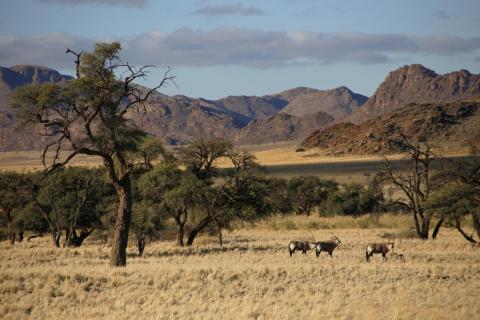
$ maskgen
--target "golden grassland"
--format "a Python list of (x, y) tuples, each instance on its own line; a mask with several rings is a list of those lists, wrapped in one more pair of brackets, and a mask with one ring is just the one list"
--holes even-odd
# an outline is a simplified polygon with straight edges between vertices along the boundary
[[(394, 256), (384, 263), (378, 255), (369, 263), (365, 262), (364, 247), (368, 241), (385, 241), (381, 236), (386, 233), (403, 232), (408, 222), (405, 217), (387, 216), (376, 226), (348, 218), (320, 218), (316, 217), (277, 217), (264, 221), (253, 227), (245, 226), (225, 234), (225, 244), (220, 248), (215, 238), (203, 237), (190, 249), (176, 247), (173, 241), (160, 241), (148, 244), (144, 256), (140, 258), (136, 256), (134, 247), (129, 247), (128, 267), (112, 269), (108, 266), (109, 248), (106, 244), (90, 241), (80, 248), (54, 249), (47, 238), (39, 238), (11, 246), (6, 242), (0, 243), (0, 319), (67, 319), (285, 319), (477, 319), (480, 312), (480, 249), (472, 247), (453, 230), (442, 230), (438, 240), (424, 241), (412, 238), (397, 239), (395, 251), (405, 254), (405, 262)], [(325, 239), (335, 234), (345, 243), (334, 253), (334, 257), (322, 256), (317, 259), (312, 251), (306, 256), (299, 254), (290, 259), (287, 250), (288, 242), (295, 239), (309, 239), (312, 234), (318, 239)]]
[[(42, 153), (39, 151), (17, 151), (15, 152), (0, 152), (0, 171), (15, 171), (19, 172), (24, 171), (38, 171), (44, 169), (41, 158)], [(70, 163), (70, 165), (77, 166), (83, 166), (92, 167), (97, 166), (102, 164), (101, 159), (102, 158), (83, 155), (77, 155)], [(61, 155), (65, 156), (69, 153), (65, 152), (62, 152)], [(51, 159), (51, 156), (46, 159), (48, 160)]]
[[(242, 146), (239, 148), (252, 152), (257, 158), (258, 162), (262, 165), (270, 166), (275, 165), (309, 164), (322, 163), (326, 164), (330, 163), (367, 162), (382, 161), (384, 156), (378, 155), (363, 155), (337, 156), (327, 155), (317, 148), (309, 149), (303, 152), (296, 152), (298, 145), (294, 142), (286, 142), (262, 145)], [(23, 171), (42, 170), (41, 151), (18, 151), (16, 152), (0, 152), (0, 171), (4, 170), (9, 171)], [(69, 164), (76, 166), (97, 166), (102, 164), (101, 159), (97, 157), (83, 155), (79, 155)], [(462, 150), (453, 150), (439, 152), (445, 156), (459, 156), (468, 155), (470, 151), (462, 149)], [(231, 163), (226, 159), (220, 159), (215, 163), (220, 167), (224, 167), (231, 166)], [(398, 154), (387, 156), (391, 160), (401, 159), (404, 155)], [(62, 152), (62, 156), (66, 156), (68, 152)]]

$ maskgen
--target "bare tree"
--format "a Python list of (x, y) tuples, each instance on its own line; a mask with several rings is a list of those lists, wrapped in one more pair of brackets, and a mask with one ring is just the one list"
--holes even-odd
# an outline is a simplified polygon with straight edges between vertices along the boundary
[(431, 220), (431, 215), (427, 214), (424, 206), (430, 195), (432, 186), (431, 183), (431, 177), (430, 166), (432, 157), (431, 146), (426, 142), (413, 143), (403, 132), (398, 132), (398, 140), (392, 140), (392, 143), (398, 151), (405, 152), (408, 160), (408, 168), (394, 169), (387, 157), (384, 157), (386, 168), (384, 175), (384, 181), (391, 184), (396, 190), (400, 191), (401, 196), (396, 199), (395, 202), (407, 208), (412, 214), (417, 235), (422, 239), (428, 239)]
[[(45, 130), (44, 134), (49, 136), (52, 142), (44, 150), (42, 157), (46, 174), (58, 168), (64, 166), (79, 154), (101, 157), (118, 197), (118, 205), (110, 261), (110, 266), (126, 266), (126, 250), (131, 219), (132, 203), (131, 174), (142, 165), (129, 155), (138, 151), (138, 145), (145, 136), (144, 132), (130, 125), (125, 115), (132, 112), (146, 112), (145, 103), (151, 95), (168, 81), (173, 79), (168, 70), (159, 84), (152, 89), (146, 91), (133, 85), (134, 81), (147, 77), (150, 66), (135, 67), (127, 62), (121, 62), (118, 56), (121, 47), (119, 43), (97, 43), (93, 52), (76, 52), (67, 48), (67, 52), (75, 56), (76, 78), (65, 83), (55, 84), (37, 84), (18, 88), (14, 94), (12, 106), (17, 110), (19, 115), (31, 122), (41, 125)], [(61, 157), (61, 149), (71, 150), (65, 157)], [(53, 157), (47, 164), (47, 153), (53, 150)]]

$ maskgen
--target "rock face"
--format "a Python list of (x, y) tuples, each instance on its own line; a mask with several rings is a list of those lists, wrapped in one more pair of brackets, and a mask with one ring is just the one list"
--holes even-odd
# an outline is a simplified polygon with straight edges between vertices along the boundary
[(244, 116), (218, 106), (205, 100), (199, 99), (193, 99), (183, 96), (174, 96), (170, 97), (159, 93), (154, 93), (146, 106), (146, 113), (136, 114), (130, 114), (129, 116), (134, 122), (148, 133), (161, 138), (166, 143), (172, 145), (184, 144), (201, 137), (210, 138), (215, 137), (230, 138), (250, 120)]
[(20, 122), (13, 115), (8, 106), (10, 97), (14, 89), (23, 85), (33, 83), (56, 82), (66, 81), (72, 77), (63, 75), (56, 71), (48, 68), (39, 66), (18, 65), (10, 68), (0, 67), (0, 151), (21, 150), (37, 149), (45, 144), (44, 138), (34, 135)]
[(5, 111), (8, 105), (8, 100), (10, 97), (12, 91), (17, 87), (27, 84), (34, 83), (55, 82), (59, 82), (71, 79), (71, 77), (61, 74), (55, 70), (40, 66), (17, 65), (9, 68), (0, 67), (0, 110)]
[[(350, 148), (352, 153), (368, 153), (387, 148), (378, 143), (367, 139), (364, 145), (358, 144), (365, 140), (359, 134), (358, 127), (351, 124), (338, 124), (343, 121), (347, 121), (358, 124), (378, 116), (388, 115), (387, 118), (381, 117), (375, 121), (405, 122), (405, 128), (415, 128), (427, 136), (429, 131), (408, 124), (409, 118), (417, 118), (428, 127), (429, 120), (421, 120), (425, 112), (434, 117), (433, 106), (447, 109), (445, 114), (452, 115), (451, 107), (447, 107), (443, 102), (458, 101), (480, 96), (480, 75), (474, 75), (465, 70), (440, 75), (420, 65), (410, 65), (391, 72), (371, 98), (354, 93), (346, 87), (340, 87), (329, 90), (319, 90), (301, 87), (266, 96), (231, 96), (217, 100), (197, 99), (180, 95), (170, 96), (159, 93), (154, 93), (146, 106), (148, 112), (139, 114), (132, 113), (128, 115), (135, 124), (153, 135), (160, 137), (165, 143), (174, 145), (187, 143), (199, 137), (217, 137), (228, 138), (239, 144), (258, 144), (292, 140), (302, 140), (314, 131), (319, 131), (305, 140), (305, 145), (322, 147), (339, 146), (338, 153), (345, 153)], [(22, 65), (9, 68), (0, 68), (0, 151), (41, 149), (46, 142), (28, 131), (26, 127), (18, 121), (8, 107), (8, 101), (14, 89), (28, 83), (57, 82), (65, 81), (72, 78), (45, 67)], [(368, 122), (368, 126), (380, 130), (373, 135), (377, 140), (380, 133), (386, 135), (389, 131), (382, 131), (375, 122)], [(456, 119), (460, 126), (469, 126), (469, 120)], [(409, 103), (416, 103), (404, 109), (397, 109)], [(435, 129), (432, 136), (441, 136), (440, 132)], [(450, 126), (444, 128), (457, 128), (457, 124)], [(397, 110), (404, 110), (405, 115), (400, 114)], [(471, 131), (478, 130), (472, 127)]]
[(294, 140), (300, 140), (308, 135), (316, 129), (326, 127), (334, 121), (333, 117), (323, 112), (319, 112), (301, 117), (299, 117), (281, 112), (270, 117), (257, 120), (251, 122), (246, 126), (238, 131), (233, 138), (233, 141), (238, 144), (259, 144), (276, 142)]
[(419, 64), (414, 64), (402, 67), (390, 73), (376, 91), (374, 95), (358, 110), (344, 120), (354, 123), (361, 123), (372, 118), (386, 114), (396, 109), (409, 103), (426, 103), (447, 102), (463, 100), (474, 98), (480, 96), (480, 75), (471, 73), (465, 70), (455, 71), (441, 76)]
[(444, 103), (409, 104), (390, 113), (357, 125), (349, 123), (340, 123), (323, 130), (316, 131), (301, 143), (306, 147), (317, 147), (329, 154), (339, 155), (352, 154), (369, 154), (398, 152), (394, 145), (399, 129), (413, 141), (427, 141), (434, 146), (446, 149), (463, 147), (480, 139), (480, 99), (474, 100)]
[(357, 110), (367, 101), (368, 97), (355, 93), (343, 86), (329, 90), (317, 90), (303, 87), (285, 91), (275, 96), (289, 102), (282, 110), (282, 112), (301, 117), (310, 114), (321, 112), (327, 113), (335, 118), (342, 118), (349, 115), (353, 112)]
[[(344, 117), (356, 110), (367, 98), (352, 92), (344, 87), (323, 91), (307, 88), (298, 88), (281, 92), (273, 95), (259, 96), (231, 96), (217, 100), (197, 99), (179, 95), (171, 97), (160, 93), (153, 94), (146, 106), (147, 113), (132, 113), (128, 115), (135, 124), (153, 135), (160, 137), (165, 143), (174, 145), (187, 143), (199, 137), (219, 137), (231, 139), (237, 143), (246, 144), (254, 144), (303, 139), (316, 129), (323, 128), (332, 123), (335, 117)], [(30, 83), (59, 82), (71, 79), (71, 77), (62, 75), (56, 71), (45, 67), (23, 65), (0, 69), (0, 151), (41, 149), (46, 142), (30, 132), (15, 119), (8, 107), (8, 101), (14, 88)]]

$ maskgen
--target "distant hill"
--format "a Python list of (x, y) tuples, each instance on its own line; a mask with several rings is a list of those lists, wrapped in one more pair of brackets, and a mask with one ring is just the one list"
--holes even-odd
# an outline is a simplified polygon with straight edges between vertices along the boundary
[[(325, 147), (333, 153), (358, 153), (389, 152), (388, 146), (381, 144), (391, 132), (381, 126), (400, 124), (417, 135), (421, 133), (435, 138), (442, 137), (444, 131), (458, 133), (461, 127), (469, 128), (470, 132), (476, 132), (477, 128), (471, 127), (471, 119), (476, 119), (477, 110), (472, 117), (458, 118), (454, 110), (456, 104), (446, 103), (480, 97), (480, 76), (463, 70), (441, 75), (420, 65), (408, 65), (391, 72), (372, 97), (368, 98), (345, 87), (323, 90), (301, 87), (263, 96), (231, 96), (215, 100), (188, 97), (182, 95), (170, 96), (156, 92), (147, 103), (147, 114), (132, 113), (128, 115), (135, 125), (160, 138), (167, 144), (176, 145), (188, 143), (199, 137), (217, 137), (228, 138), (238, 144), (258, 144), (305, 139), (305, 145)], [(67, 81), (72, 78), (49, 68), (39, 66), (20, 65), (9, 68), (0, 67), (0, 151), (41, 149), (46, 141), (34, 134), (14, 117), (8, 106), (8, 101), (14, 89), (24, 84)], [(434, 125), (429, 123), (438, 116), (435, 112), (437, 107), (456, 119), (455, 125), (439, 122)], [(362, 135), (367, 128), (372, 128), (374, 138), (365, 139)], [(143, 91), (148, 88), (139, 86)], [(376, 118), (373, 122), (368, 120)], [(345, 124), (340, 122), (353, 122)]]
[(355, 93), (344, 86), (328, 90), (319, 90), (301, 87), (279, 93), (275, 96), (284, 101), (288, 101), (288, 104), (280, 111), (300, 117), (310, 114), (314, 114), (318, 112), (323, 112), (332, 116), (335, 118), (342, 118), (349, 115), (353, 112), (357, 110), (367, 101), (368, 97)]
[(307, 136), (319, 127), (326, 127), (334, 121), (333, 117), (323, 112), (319, 112), (301, 117), (299, 117), (281, 112), (270, 117), (252, 121), (246, 126), (238, 131), (233, 137), (233, 141), (238, 144), (261, 144), (275, 142), (294, 140), (300, 140)]
[(58, 71), (41, 66), (17, 65), (9, 68), (0, 67), (0, 111), (5, 111), (8, 104), (8, 100), (13, 90), (17, 87), (27, 84), (33, 83), (56, 82), (64, 81), (72, 78), (72, 77), (60, 74)]
[[(231, 96), (216, 100), (192, 98), (180, 95), (170, 96), (156, 92), (147, 103), (148, 112), (139, 114), (132, 113), (128, 115), (136, 125), (153, 135), (160, 137), (165, 143), (175, 145), (187, 143), (199, 137), (221, 137), (231, 139), (237, 143), (244, 143), (254, 144), (303, 139), (316, 129), (328, 126), (337, 116), (342, 117), (349, 115), (365, 101), (366, 97), (354, 93), (344, 87), (328, 90), (319, 90), (307, 88), (297, 88), (266, 96)], [(0, 151), (41, 149), (46, 141), (34, 135), (15, 119), (8, 107), (8, 101), (14, 88), (30, 83), (57, 82), (65, 81), (72, 78), (45, 67), (24, 65), (7, 68), (0, 68)], [(148, 88), (137, 86), (143, 90)]]
[(158, 93), (154, 93), (146, 104), (147, 112), (128, 115), (136, 124), (147, 132), (162, 139), (166, 143), (172, 145), (184, 144), (192, 141), (193, 139), (201, 137), (214, 137), (231, 138), (237, 131), (248, 123), (250, 119), (229, 110), (219, 107), (215, 104), (201, 99), (195, 99), (183, 96), (168, 96)]
[(448, 102), (457, 101), (480, 97), (480, 74), (472, 74), (466, 70), (457, 71), (442, 75), (438, 75), (433, 71), (419, 64), (407, 65), (391, 72), (389, 74), (376, 91), (374, 95), (367, 100), (364, 105), (349, 116), (342, 119), (337, 118), (337, 123), (341, 120), (345, 122), (360, 123), (368, 120), (391, 112), (400, 107), (410, 103), (425, 103)]
[(429, 141), (432, 145), (446, 149), (451, 148), (458, 148), (464, 146), (471, 142), (476, 143), (480, 140), (480, 99), (468, 101), (461, 101), (444, 103), (409, 104), (385, 115), (380, 116), (358, 125), (350, 123), (340, 123), (323, 130), (319, 130), (315, 132), (301, 143), (306, 147), (317, 147), (326, 152), (333, 155), (390, 153), (395, 151), (392, 141), (399, 129), (414, 141)]
[(25, 84), (51, 82), (59, 82), (71, 79), (72, 77), (60, 74), (58, 71), (41, 66), (17, 65), (9, 68), (0, 67), (0, 151), (17, 150), (28, 150), (41, 148), (45, 143), (45, 138), (34, 135), (21, 123), (13, 115), (8, 106), (10, 97), (14, 89)]

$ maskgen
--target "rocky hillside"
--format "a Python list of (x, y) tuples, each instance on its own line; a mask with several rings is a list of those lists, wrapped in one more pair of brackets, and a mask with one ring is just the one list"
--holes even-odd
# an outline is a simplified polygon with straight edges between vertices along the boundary
[(55, 82), (59, 82), (71, 79), (70, 76), (63, 75), (55, 70), (40, 66), (17, 65), (10, 68), (0, 67), (0, 111), (5, 111), (8, 104), (8, 100), (13, 90), (17, 87), (27, 84), (34, 83)]
[(395, 152), (394, 141), (399, 130), (415, 141), (429, 141), (432, 145), (443, 148), (458, 148), (480, 139), (480, 100), (475, 100), (444, 103), (410, 104), (397, 109), (391, 113), (378, 117), (358, 125), (347, 123), (340, 123), (323, 130), (319, 130), (315, 132), (301, 143), (306, 147), (317, 147), (329, 154), (339, 155), (348, 154), (359, 154), (390, 153)]
[(480, 74), (472, 74), (466, 70), (457, 71), (442, 75), (438, 75), (433, 71), (418, 64), (413, 64), (402, 67), (390, 73), (376, 91), (374, 95), (358, 110), (344, 120), (354, 123), (360, 123), (378, 116), (386, 114), (396, 109), (409, 103), (429, 103), (458, 101), (480, 97)]
[(335, 118), (342, 118), (349, 115), (353, 112), (357, 110), (367, 101), (368, 97), (355, 93), (343, 86), (329, 90), (317, 90), (303, 87), (285, 91), (276, 95), (276, 97), (289, 103), (282, 109), (282, 112), (301, 117), (310, 114), (321, 112), (327, 113)]
[[(334, 89), (322, 91), (308, 88), (298, 88), (267, 96), (231, 96), (217, 100), (197, 99), (179, 95), (171, 97), (160, 93), (154, 94), (147, 105), (148, 112), (144, 114), (129, 114), (130, 118), (138, 125), (151, 134), (160, 137), (168, 144), (180, 144), (187, 143), (198, 137), (227, 137), (239, 143), (257, 144), (291, 140), (301, 140), (318, 128), (323, 128), (332, 122), (334, 118), (346, 116), (356, 110), (367, 98), (354, 93), (344, 87)], [(0, 68), (0, 151), (15, 150), (41, 149), (45, 142), (29, 132), (15, 119), (8, 107), (8, 101), (12, 92), (16, 87), (30, 83), (55, 82), (65, 81), (71, 78), (46, 67), (30, 66), (16, 66), (9, 68)], [(291, 115), (278, 114), (284, 111)]]
[(146, 107), (147, 113), (133, 114), (129, 115), (135, 123), (149, 133), (160, 138), (166, 143), (172, 145), (177, 145), (187, 143), (198, 137), (226, 137), (231, 138), (237, 131), (248, 123), (250, 119), (243, 116), (222, 108), (205, 100), (189, 98), (184, 96), (168, 96), (157, 93), (152, 95)]
[(259, 144), (276, 142), (294, 140), (300, 140), (312, 133), (315, 129), (324, 128), (331, 124), (335, 120), (332, 116), (323, 112), (319, 112), (301, 117), (299, 117), (281, 112), (270, 117), (257, 120), (251, 122), (246, 126), (238, 131), (233, 137), (233, 141), (238, 144)]
[(0, 67), (0, 151), (17, 150), (25, 150), (36, 149), (44, 145), (44, 139), (31, 133), (25, 126), (16, 119), (8, 108), (10, 96), (15, 88), (27, 84), (33, 83), (56, 82), (66, 81), (72, 77), (63, 75), (55, 70), (40, 66), (18, 65), (10, 68)]

